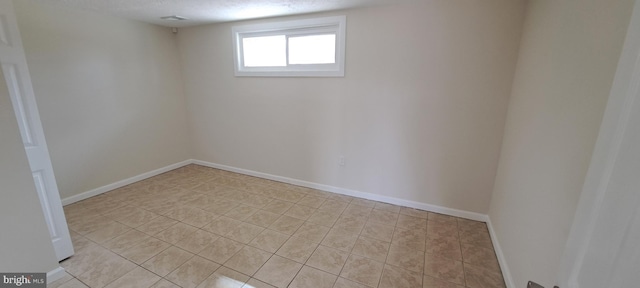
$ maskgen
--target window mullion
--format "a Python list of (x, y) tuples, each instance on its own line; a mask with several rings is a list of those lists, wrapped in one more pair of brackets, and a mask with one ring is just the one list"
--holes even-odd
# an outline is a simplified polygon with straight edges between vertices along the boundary
[(286, 40), (285, 50), (286, 56), (286, 65), (288, 68), (289, 64), (289, 41), (290, 35), (286, 34), (285, 36)]
[[(344, 77), (344, 71), (344, 44), (346, 19), (345, 15), (328, 17), (246, 25), (232, 27), (234, 42), (235, 75), (239, 76), (310, 77)], [(334, 42), (335, 46), (329, 43)]]

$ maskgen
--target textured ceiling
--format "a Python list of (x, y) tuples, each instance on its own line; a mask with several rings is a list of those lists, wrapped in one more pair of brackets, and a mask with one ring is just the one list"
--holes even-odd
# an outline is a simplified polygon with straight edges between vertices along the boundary
[[(350, 8), (397, 3), (404, 0), (35, 0), (41, 2), (82, 9), (139, 21), (171, 27), (184, 27), (211, 23), (279, 16), (301, 14)], [(172, 20), (163, 20), (159, 17), (176, 15), (188, 18), (189, 20), (178, 21)]]

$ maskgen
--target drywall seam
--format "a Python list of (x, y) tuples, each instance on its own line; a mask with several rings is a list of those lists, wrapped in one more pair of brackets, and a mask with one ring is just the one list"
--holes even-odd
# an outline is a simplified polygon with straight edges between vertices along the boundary
[(487, 214), (485, 223), (486, 222), (489, 232), (494, 249), (496, 255), (499, 263), (505, 284), (507, 288), (515, 288), (515, 286), (510, 271), (508, 267), (507, 262), (500, 245), (496, 234), (493, 227), (490, 217)]
[(151, 177), (176, 169), (193, 163), (193, 160), (187, 160), (180, 162), (176, 163), (151, 171), (147, 172), (119, 181), (88, 191), (72, 196), (62, 199), (63, 206), (65, 206), (85, 199), (128, 185)]

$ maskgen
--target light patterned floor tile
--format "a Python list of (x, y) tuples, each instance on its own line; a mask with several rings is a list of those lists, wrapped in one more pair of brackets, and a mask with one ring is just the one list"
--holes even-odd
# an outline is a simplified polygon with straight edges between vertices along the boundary
[(391, 212), (383, 210), (379, 210), (375, 209), (370, 213), (368, 220), (371, 222), (374, 222), (390, 226), (395, 226), (397, 222), (399, 215), (398, 213)]
[(381, 277), (379, 287), (392, 288), (407, 288), (422, 287), (422, 275), (423, 274), (403, 269), (395, 266), (389, 265), (385, 265), (384, 270)]
[(340, 275), (340, 276), (345, 278), (365, 285), (371, 287), (377, 287), (383, 268), (383, 263), (379, 262), (363, 257), (351, 254), (347, 260)]
[(111, 252), (105, 259), (91, 269), (83, 273), (76, 278), (91, 287), (104, 287), (113, 281), (121, 277), (136, 267), (135, 264)]
[(141, 266), (149, 270), (154, 273), (163, 277), (165, 276), (188, 260), (193, 257), (193, 254), (182, 249), (172, 246), (158, 254), (142, 264)]
[(173, 283), (168, 281), (165, 279), (161, 279), (152, 286), (150, 287), (153, 288), (181, 288), (181, 287)]
[(197, 286), (216, 270), (220, 267), (220, 265), (198, 256), (194, 256), (164, 278), (184, 288), (192, 288)]
[(330, 213), (341, 213), (345, 210), (349, 203), (332, 199), (331, 198), (327, 200), (317, 209), (322, 211), (326, 211)]
[(412, 249), (421, 251), (425, 251), (426, 235), (425, 231), (417, 230), (412, 230), (406, 229), (396, 228), (392, 240), (392, 244), (406, 247)]
[(312, 214), (316, 211), (316, 210), (317, 209), (306, 206), (296, 204), (289, 208), (284, 214), (284, 215), (303, 220), (307, 220), (310, 216)]
[(388, 242), (360, 236), (356, 242), (352, 251), (350, 252), (353, 254), (358, 255), (372, 259), (381, 262), (385, 262), (389, 248), (390, 243)]
[(239, 242), (246, 244), (250, 243), (253, 239), (261, 233), (265, 228), (255, 225), (243, 222), (236, 227), (232, 231), (225, 235), (226, 237)]
[(122, 256), (133, 262), (137, 264), (141, 264), (156, 255), (163, 251), (171, 246), (170, 244), (155, 238), (150, 238), (147, 240), (139, 243), (129, 248), (121, 253), (121, 257)]
[(292, 217), (284, 215), (278, 219), (271, 225), (268, 228), (285, 234), (292, 235), (304, 222), (304, 220), (299, 219)]
[(397, 221), (396, 226), (397, 227), (405, 229), (418, 230), (422, 230), (426, 232), (427, 226), (427, 219), (420, 218), (406, 215), (400, 214)]
[(263, 250), (269, 252), (274, 253), (288, 240), (290, 236), (285, 234), (274, 231), (273, 230), (265, 229), (249, 243), (249, 245)]
[(161, 288), (192, 287), (259, 288), (290, 287), (379, 288), (412, 287), (468, 288), (505, 287), (487, 227), (485, 223), (282, 183), (196, 165), (189, 165), (64, 207), (76, 254), (60, 264), (69, 274), (63, 281), (53, 283), (52, 287), (150, 287)]
[(295, 261), (301, 263), (305, 263), (306, 261), (311, 255), (315, 250), (318, 244), (312, 242), (304, 238), (296, 237), (290, 237), (275, 254)]
[(276, 214), (280, 215), (285, 213), (288, 209), (294, 205), (295, 204), (288, 202), (279, 200), (275, 200), (263, 207), (262, 210)]
[(269, 284), (268, 284), (254, 278), (252, 278), (241, 288), (274, 288), (276, 287)]
[(343, 251), (319, 245), (305, 264), (336, 275), (340, 275), (339, 274), (347, 259), (349, 254), (348, 252)]
[(429, 221), (433, 221), (443, 223), (448, 223), (454, 225), (458, 224), (457, 223), (457, 221), (456, 217), (451, 216), (437, 213), (430, 212), (429, 211), (428, 216)]
[(448, 258), (461, 261), (462, 259), (462, 255), (461, 251), (460, 244), (457, 238), (451, 237), (434, 237), (428, 236), (426, 242), (426, 247), (425, 252), (434, 254), (442, 256)]
[(198, 255), (213, 261), (222, 265), (245, 246), (241, 243), (224, 237), (221, 237), (216, 240), (204, 248)]
[(253, 224), (264, 228), (268, 227), (280, 217), (280, 214), (277, 214), (270, 212), (262, 210), (259, 210), (246, 219), (245, 222)]
[(110, 288), (143, 288), (150, 287), (160, 280), (160, 277), (149, 271), (141, 267), (138, 267), (133, 270), (105, 287)]
[(400, 212), (400, 214), (416, 217), (420, 218), (427, 219), (429, 215), (429, 212), (422, 210), (406, 207), (401, 207)]
[(286, 288), (302, 267), (302, 264), (296, 262), (280, 256), (274, 255), (260, 268), (254, 276), (257, 279), (265, 282), (279, 288)]
[(463, 286), (452, 283), (426, 275), (423, 275), (423, 288), (465, 288), (465, 286)]
[(257, 208), (250, 206), (245, 205), (241, 205), (236, 207), (223, 215), (225, 216), (233, 219), (240, 220), (244, 220), (248, 218), (259, 210)]
[(240, 272), (249, 276), (253, 276), (258, 270), (273, 254), (249, 246), (245, 246), (233, 256), (223, 265), (227, 267)]
[(85, 237), (99, 244), (104, 244), (112, 239), (125, 233), (132, 229), (130, 227), (115, 221), (111, 221), (99, 229), (92, 232), (84, 236)]
[(90, 287), (86, 285), (77, 279), (75, 278), (71, 280), (67, 282), (66, 282), (56, 288), (88, 288)]
[(371, 207), (367, 207), (353, 204), (353, 202), (351, 202), (343, 212), (342, 215), (345, 216), (350, 216), (355, 218), (362, 217), (367, 218), (373, 209), (373, 204)]
[(296, 204), (306, 206), (317, 209), (318, 208), (326, 201), (326, 197), (321, 197), (309, 195), (307, 195)]
[(239, 288), (243, 287), (250, 277), (226, 267), (220, 267), (200, 284), (196, 287), (201, 288)]
[(464, 284), (464, 275), (463, 266), (462, 262), (454, 260), (440, 256), (428, 253), (425, 253), (425, 259), (424, 274), (430, 276), (446, 281), (462, 285)]
[(202, 229), (218, 235), (225, 235), (229, 233), (234, 230), (234, 229), (243, 222), (223, 216), (214, 220), (210, 223), (201, 228)]
[(465, 276), (466, 286), (470, 288), (483, 288), (487, 287), (506, 288), (502, 275), (491, 270), (486, 269), (468, 264), (463, 264)]
[(312, 223), (329, 227), (332, 227), (337, 220), (339, 218), (340, 214), (339, 212), (330, 212), (322, 210), (317, 210), (306, 220), (311, 223)]
[(197, 254), (203, 250), (207, 246), (219, 238), (219, 236), (203, 230), (198, 230), (193, 233), (188, 234), (181, 238), (175, 245), (180, 248), (195, 254)]
[(332, 288), (337, 278), (337, 276), (331, 274), (308, 266), (304, 266), (295, 277), (291, 283), (288, 287), (291, 288), (305, 288), (309, 287), (326, 288)]
[(367, 218), (340, 217), (336, 222), (333, 227), (334, 229), (338, 229), (347, 231), (351, 231), (352, 233), (359, 234), (362, 230), (366, 222), (366, 221), (362, 219), (366, 219)]
[(138, 230), (149, 235), (154, 235), (178, 223), (178, 221), (164, 216), (160, 216), (136, 228)]
[(399, 213), (401, 207), (399, 206), (394, 205), (380, 202), (377, 202), (374, 207), (374, 209), (391, 212), (394, 213)]
[(50, 288), (57, 288), (63, 284), (73, 279), (75, 279), (72, 275), (66, 272), (64, 272), (64, 276), (57, 280), (53, 282), (47, 284), (47, 287)]
[(209, 212), (202, 210), (194, 208), (188, 212), (186, 218), (182, 220), (182, 222), (195, 227), (200, 228), (210, 223), (214, 220), (219, 217), (219, 216)]
[(454, 238), (459, 239), (459, 234), (458, 230), (457, 225), (453, 225), (449, 223), (445, 223), (430, 221), (428, 221), (427, 228), (427, 236), (434, 238), (443, 238), (441, 237)]
[(424, 252), (391, 244), (388, 255), (386, 261), (386, 263), (408, 270), (420, 273), (422, 273), (424, 268)]
[(496, 272), (500, 272), (500, 267), (496, 256), (494, 250), (478, 246), (462, 243), (461, 245), (463, 261), (472, 265), (482, 267), (486, 269), (490, 269)]
[(320, 243), (328, 232), (329, 232), (330, 228), (325, 226), (315, 224), (306, 222), (292, 235), (295, 237), (300, 237), (315, 243)]
[(186, 236), (196, 232), (198, 228), (185, 224), (180, 222), (158, 233), (154, 237), (171, 244), (175, 244), (181, 240)]
[(338, 229), (331, 229), (325, 237), (321, 243), (322, 244), (330, 247), (348, 252), (350, 252), (357, 241), (358, 235), (350, 233), (350, 232)]
[(334, 283), (334, 288), (364, 288), (368, 287), (364, 285), (341, 277), (338, 277), (338, 278), (335, 284)]
[(388, 242), (391, 242), (394, 230), (394, 227), (392, 226), (385, 225), (374, 222), (367, 222), (364, 227), (361, 233), (361, 236), (371, 238)]

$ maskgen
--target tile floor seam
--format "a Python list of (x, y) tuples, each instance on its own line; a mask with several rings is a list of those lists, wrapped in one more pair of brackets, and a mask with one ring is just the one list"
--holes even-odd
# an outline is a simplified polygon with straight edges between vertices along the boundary
[(464, 269), (464, 255), (462, 252), (461, 234), (460, 231), (459, 226), (459, 222), (456, 218), (456, 233), (458, 237), (458, 242), (461, 253), (461, 261), (463, 264), (463, 271), (462, 275), (465, 288), (466, 287), (468, 287), (467, 281), (466, 277), (467, 279), (466, 273)]
[(296, 273), (292, 279), (288, 282), (289, 283), (285, 286), (288, 287), (291, 285), (298, 275), (306, 265), (307, 264), (302, 264), (302, 266)]
[[(267, 260), (257, 269), (256, 270), (252, 275), (248, 275), (251, 277), (254, 277), (263, 266), (275, 255), (277, 254), (273, 253), (268, 252), (271, 254)], [(257, 247), (256, 249), (258, 249)]]
[[(236, 242), (228, 236), (210, 232), (204, 228), (226, 213), (218, 213), (212, 209), (206, 210), (208, 204), (221, 203), (217, 205), (232, 205), (231, 210), (240, 207), (245, 207), (249, 213), (251, 209), (253, 214), (263, 210), (281, 218), (287, 214), (297, 216), (292, 218), (299, 222), (296, 228), (284, 234), (276, 232), (286, 236), (275, 252), (263, 251), (261, 244), (251, 243), (266, 230), (274, 232), (279, 230), (273, 229), (272, 224), (267, 224), (265, 228), (257, 223), (248, 216), (242, 218), (239, 223), (245, 223), (256, 229), (261, 229), (260, 233), (250, 236), (248, 243), (239, 243), (240, 249), (230, 254), (229, 258), (225, 259), (217, 269), (207, 275), (205, 279), (209, 277), (222, 267), (229, 269), (226, 264), (242, 250), (247, 247), (268, 253), (269, 257), (248, 278), (253, 279), (255, 275), (282, 247), (286, 243), (294, 237), (301, 237), (301, 241), (306, 241), (309, 245), (316, 245), (309, 256), (305, 258), (300, 269), (295, 274), (288, 285), (293, 282), (305, 266), (314, 267), (307, 264), (321, 246), (343, 253), (348, 258), (352, 255), (365, 254), (370, 253), (361, 251), (357, 254), (353, 254), (356, 243), (361, 239), (369, 239), (372, 243), (377, 241), (388, 245), (383, 261), (373, 260), (371, 255), (362, 258), (382, 264), (382, 270), (378, 276), (376, 286), (380, 286), (384, 277), (387, 265), (407, 272), (414, 271), (403, 268), (399, 263), (394, 264), (388, 263), (392, 245), (398, 245), (410, 249), (401, 241), (414, 240), (399, 238), (394, 241), (395, 235), (400, 230), (415, 231), (409, 233), (422, 234), (425, 240), (426, 245), (430, 229), (429, 225), (442, 225), (445, 230), (434, 235), (446, 235), (448, 227), (453, 224), (455, 228), (455, 246), (460, 252), (460, 263), (467, 264), (468, 258), (461, 252), (463, 248), (462, 235), (464, 230), (466, 238), (465, 243), (470, 247), (485, 247), (487, 244), (477, 245), (483, 239), (484, 235), (472, 234), (476, 231), (486, 230), (485, 223), (477, 222), (415, 209), (378, 202), (349, 196), (314, 190), (309, 188), (298, 187), (290, 184), (276, 182), (210, 168), (194, 165), (189, 165), (166, 173), (125, 186), (71, 205), (66, 210), (71, 211), (73, 216), (68, 218), (70, 229), (73, 230), (77, 227), (81, 227), (82, 234), (76, 232), (76, 237), (81, 237), (82, 241), (109, 252), (135, 267), (140, 267), (161, 278), (157, 282), (164, 280), (174, 283), (166, 278), (177, 270), (184, 264), (202, 253), (207, 248), (199, 247), (203, 245), (209, 246), (218, 239), (223, 238)], [(172, 247), (188, 253), (191, 256), (163, 277), (159, 275), (142, 266), (142, 265)], [(150, 238), (168, 244), (164, 249), (148, 252), (151, 257), (138, 264), (123, 255), (127, 255), (127, 251), (135, 249)], [(158, 237), (164, 231), (181, 223), (185, 227), (189, 227), (188, 231), (180, 232), (180, 228), (175, 232), (180, 234), (171, 237), (178, 239), (172, 243), (168, 243)], [(91, 227), (90, 221), (94, 222), (98, 225), (111, 221), (127, 228), (122, 231), (110, 232), (99, 227)], [(143, 226), (161, 217), (177, 222), (165, 227), (161, 224), (156, 232)], [(379, 233), (383, 231), (370, 227), (369, 223), (377, 223), (377, 225), (389, 225), (393, 230), (390, 238), (387, 243), (387, 236), (375, 237), (374, 233)], [(337, 241), (344, 240), (348, 241), (343, 249), (339, 249), (323, 244), (328, 239), (329, 235), (340, 235)], [(504, 287), (504, 281), (493, 276), (481, 273), (489, 273), (475, 270), (474, 281), (503, 281), (500, 285)], [(276, 213), (264, 210), (267, 206), (275, 201), (279, 201), (288, 205), (287, 209)], [(106, 244), (127, 233), (131, 233), (129, 237), (133, 237), (130, 244), (123, 240), (121, 247), (111, 245), (107, 249)], [(171, 205), (175, 207), (185, 207), (187, 216), (179, 216), (180, 220), (166, 216), (174, 209)], [(327, 213), (339, 212), (332, 216), (318, 221), (314, 220), (310, 221), (311, 215), (323, 211)], [(462, 286), (470, 287), (467, 271), (472, 268), (466, 269), (466, 264), (462, 266)], [(473, 259), (480, 258), (472, 261), (492, 261), (488, 253), (477, 252)], [(116, 209), (122, 209), (121, 212), (131, 213), (130, 217), (140, 217), (132, 220), (113, 215)], [(218, 192), (204, 193), (197, 189), (204, 184), (210, 185)], [(337, 272), (335, 284), (344, 270), (347, 263), (343, 263)], [(203, 237), (203, 239), (212, 239), (206, 237), (215, 237), (215, 241), (199, 243), (196, 237)], [(423, 282), (427, 278), (425, 263), (419, 274), (423, 277)], [(192, 201), (206, 199), (202, 197), (208, 197), (207, 204), (199, 204)], [(436, 252), (441, 250), (430, 250), (424, 246), (425, 251), (421, 251), (423, 258), (427, 256), (426, 251)], [(130, 272), (117, 276), (115, 280), (110, 280), (105, 286), (120, 279)], [(349, 230), (341, 230), (349, 227), (357, 229), (357, 233), (351, 235)], [(67, 274), (72, 278), (66, 281), (77, 279), (81, 283), (89, 285), (71, 274)], [(432, 278), (449, 283), (451, 279), (439, 277)], [(414, 225), (426, 221), (425, 227), (420, 228)], [(237, 191), (241, 194), (229, 194), (224, 191)], [(84, 263), (90, 263), (85, 260), (79, 261), (71, 260), (71, 262)], [(495, 249), (491, 249), (485, 252), (491, 252), (495, 259)], [(190, 243), (182, 243), (194, 241), (194, 246), (188, 247)], [(100, 230), (103, 236), (99, 234), (89, 235)], [(104, 209), (95, 209), (101, 205), (106, 205)], [(355, 238), (356, 242), (349, 246), (350, 241)], [(207, 212), (210, 216), (197, 216)], [(333, 274), (322, 269), (314, 268), (326, 273)], [(319, 238), (315, 237), (319, 233), (325, 233)], [(498, 266), (497, 275), (501, 277), (501, 273)], [(302, 211), (307, 211), (306, 215), (298, 214)], [(205, 257), (209, 261), (217, 264), (219, 263)], [(375, 221), (371, 216), (376, 211)], [(443, 240), (446, 246), (454, 243), (446, 244), (448, 240)], [(323, 230), (328, 228), (327, 232), (317, 232)], [(173, 204), (164, 205), (164, 201)], [(386, 217), (389, 221), (377, 217)], [(136, 239), (135, 237), (141, 237), (147, 239)], [(249, 200), (245, 200), (247, 196), (252, 198)], [(260, 197), (254, 201), (252, 197)], [(403, 221), (398, 227), (401, 217)], [(369, 229), (365, 236), (365, 228)], [(215, 217), (213, 218), (201, 218), (197, 217)], [(98, 241), (105, 242), (101, 245)], [(473, 235), (477, 238), (469, 238)], [(332, 224), (326, 226), (327, 222)], [(185, 250), (179, 246), (189, 249)], [(293, 209), (297, 211), (289, 212)], [(110, 233), (115, 233), (113, 237)], [(490, 279), (486, 277), (495, 277)], [(91, 218), (92, 220), (84, 221)]]

